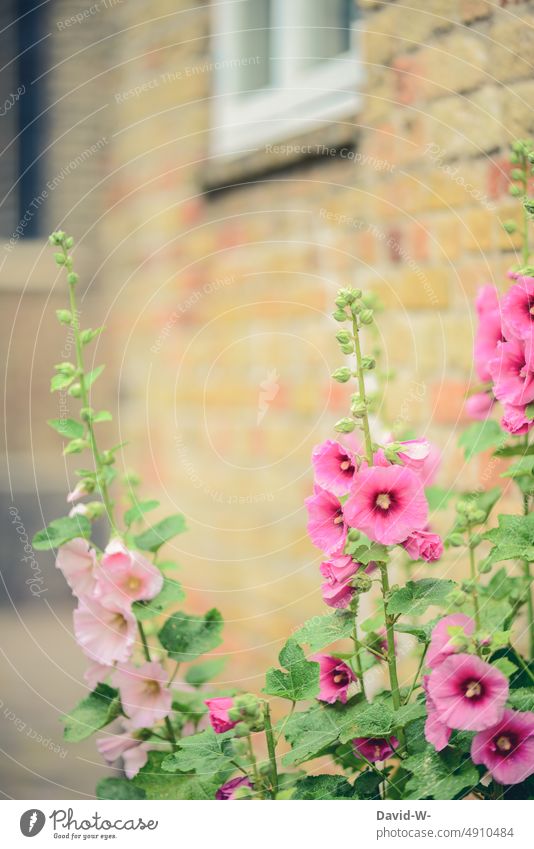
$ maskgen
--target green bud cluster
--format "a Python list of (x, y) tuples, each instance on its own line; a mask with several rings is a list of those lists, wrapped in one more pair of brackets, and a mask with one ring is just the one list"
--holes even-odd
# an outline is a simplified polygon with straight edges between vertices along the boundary
[(237, 737), (244, 737), (254, 731), (262, 731), (264, 727), (263, 717), (263, 713), (260, 700), (253, 694), (244, 694), (239, 696), (235, 697), (233, 706), (228, 712), (230, 721), (239, 723), (234, 727), (234, 732)]

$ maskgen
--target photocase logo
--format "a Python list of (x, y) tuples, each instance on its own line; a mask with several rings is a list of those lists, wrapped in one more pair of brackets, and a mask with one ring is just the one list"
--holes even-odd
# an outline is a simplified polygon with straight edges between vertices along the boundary
[(279, 391), (279, 376), (276, 369), (272, 369), (268, 374), (266, 379), (260, 383), (260, 389), (258, 401), (257, 422), (257, 426), (260, 425), (268, 410), (270, 404), (276, 397)]
[(27, 837), (32, 837), (38, 834), (44, 827), (46, 820), (45, 814), (40, 809), (29, 809), (23, 813), (20, 819), (20, 829), (23, 835)]

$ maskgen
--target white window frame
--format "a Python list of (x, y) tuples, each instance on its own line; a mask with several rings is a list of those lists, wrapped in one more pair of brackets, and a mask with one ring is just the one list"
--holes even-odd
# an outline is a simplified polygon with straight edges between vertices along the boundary
[(272, 36), (276, 41), (275, 79), (273, 85), (244, 94), (232, 92), (232, 64), (243, 59), (250, 61), (252, 57), (245, 57), (238, 45), (240, 38), (236, 31), (236, 7), (245, 0), (212, 3), (212, 36), (213, 82), (211, 152), (215, 155), (238, 155), (252, 148), (303, 134), (323, 124), (348, 117), (360, 108), (363, 71), (359, 56), (358, 21), (351, 27), (351, 47), (349, 51), (299, 72), (292, 61), (291, 40), (299, 36), (299, 20), (305, 24), (305, 4), (298, 0), (273, 0)]

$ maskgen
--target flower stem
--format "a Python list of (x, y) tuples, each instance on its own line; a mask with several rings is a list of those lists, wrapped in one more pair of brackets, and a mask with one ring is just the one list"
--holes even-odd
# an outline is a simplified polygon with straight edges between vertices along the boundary
[[(144, 655), (147, 662), (151, 662), (151, 655), (146, 635), (141, 621), (138, 621), (138, 629), (141, 640)], [(172, 745), (176, 747), (176, 739), (172, 725), (168, 716), (166, 716), (164, 720), (167, 732), (168, 738)]]
[(361, 649), (358, 636), (357, 617), (358, 619), (358, 598), (356, 594), (355, 600), (353, 627), (354, 657), (356, 672), (360, 682), (361, 692), (365, 700), (367, 700), (363, 672), (360, 650)]
[(259, 792), (261, 785), (260, 777), (257, 765), (257, 763), (253, 748), (250, 734), (248, 734), (246, 738), (249, 757), (253, 772), (254, 778), (254, 783), (256, 791)]
[(426, 642), (422, 653), (420, 659), (417, 670), (411, 685), (409, 692), (404, 701), (404, 705), (408, 703), (417, 683), (429, 646), (429, 642)]
[(272, 726), (269, 706), (267, 702), (264, 702), (264, 707), (263, 711), (264, 715), (265, 732), (268, 752), (271, 768), (271, 776), (273, 795), (274, 793), (275, 798), (278, 792), (278, 776), (276, 758), (275, 744)]
[(471, 543), (472, 539), (471, 527), (468, 525), (467, 531), (469, 552), (470, 572), (470, 577), (473, 584), (472, 590), (476, 630), (479, 631), (481, 626), (479, 605), (477, 585), (478, 575), (475, 558), (475, 553)]
[[(359, 336), (359, 328), (357, 320), (354, 316), (352, 321), (357, 369), (357, 377), (360, 397), (363, 402), (367, 403), (364, 373), (363, 374), (361, 348)], [(362, 416), (362, 427), (364, 438), (366, 454), (366, 458), (369, 466), (373, 466), (373, 454), (368, 415), (366, 410)]]
[[(399, 709), (401, 705), (400, 689), (398, 679), (395, 651), (394, 636), (394, 617), (387, 612), (387, 602), (390, 588), (387, 562), (383, 562), (379, 564), (382, 581), (382, 594), (385, 620), (387, 643), (387, 659), (393, 706), (395, 711)], [(403, 729), (398, 729), (399, 747), (402, 751), (405, 747), (405, 738)]]
[[(529, 644), (529, 650), (530, 658), (534, 660), (534, 604), (532, 590), (532, 578), (530, 566), (530, 561), (524, 560), (524, 574), (526, 582), (526, 598)], [(527, 494), (523, 493), (523, 512), (526, 517), (529, 513), (529, 498)], [(526, 444), (528, 449), (528, 435), (527, 437)]]

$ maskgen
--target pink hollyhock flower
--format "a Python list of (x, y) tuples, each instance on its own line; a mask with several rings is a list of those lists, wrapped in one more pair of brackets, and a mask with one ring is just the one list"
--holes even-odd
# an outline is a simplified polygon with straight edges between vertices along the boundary
[(471, 395), (467, 400), (465, 406), (466, 412), (469, 417), (476, 420), (486, 420), (493, 407), (494, 399), (488, 392), (482, 392)]
[(56, 568), (60, 569), (74, 595), (78, 597), (92, 594), (95, 586), (95, 577), (96, 555), (94, 550), (84, 538), (74, 538), (59, 548), (56, 559)]
[(534, 713), (505, 710), (498, 724), (479, 733), (473, 739), (471, 749), (471, 758), (475, 764), (483, 764), (487, 767), (495, 781), (505, 785), (517, 784), (525, 780), (534, 773)]
[(428, 692), (428, 674), (421, 679), (426, 696), (426, 700), (427, 718), (425, 724), (425, 739), (435, 747), (438, 752), (445, 748), (448, 744), (452, 731), (446, 724), (442, 722), (431, 698)]
[(479, 322), (475, 338), (474, 353), (475, 369), (480, 380), (485, 382), (490, 380), (491, 376), (488, 367), (489, 361), (494, 357), (498, 343), (503, 340), (501, 313), (497, 289), (493, 286), (487, 285), (480, 289), (476, 301), (476, 306)]
[(481, 731), (499, 722), (502, 717), (509, 690), (507, 678), (497, 669), (473, 655), (463, 653), (449, 656), (431, 672), (427, 683), (428, 691), (440, 721), (449, 727), (464, 730)]
[(311, 660), (318, 662), (320, 667), (320, 692), (316, 699), (331, 704), (338, 701), (344, 704), (347, 700), (348, 689), (351, 683), (356, 680), (355, 676), (349, 666), (338, 658), (329, 655), (321, 654), (317, 654), (311, 657)]
[(387, 545), (399, 543), (415, 530), (421, 530), (426, 526), (428, 514), (428, 505), (418, 476), (410, 469), (397, 465), (391, 465), (386, 467), (374, 466), (360, 471), (356, 477), (352, 492), (343, 509), (346, 520), (350, 526), (363, 532), (374, 541)]
[(512, 339), (498, 345), (496, 356), (489, 362), (488, 366), (494, 383), (493, 391), (498, 400), (504, 403), (519, 406), (529, 404), (534, 398), (534, 349), (531, 340), (528, 344), (525, 340)]
[(235, 800), (235, 791), (241, 787), (248, 787), (252, 789), (253, 786), (248, 777), (242, 776), (229, 780), (216, 791), (215, 800)]
[(331, 440), (327, 440), (314, 448), (312, 456), (312, 462), (314, 467), (316, 484), (340, 497), (349, 492), (356, 469), (356, 462), (353, 454), (339, 443)]
[(136, 619), (130, 611), (124, 609), (120, 610), (112, 610), (87, 597), (83, 597), (73, 615), (75, 636), (83, 652), (93, 660), (103, 665), (111, 665), (115, 662), (126, 662), (131, 655), (137, 631)]
[(501, 425), (504, 430), (514, 435), (522, 435), (530, 431), (534, 424), (534, 420), (526, 417), (526, 406), (515, 406), (508, 404), (504, 404), (504, 414), (501, 420)]
[(163, 584), (163, 577), (160, 571), (145, 557), (140, 552), (128, 550), (120, 540), (115, 539), (110, 541), (105, 550), (97, 576), (94, 595), (102, 604), (113, 608), (124, 607), (129, 608), (134, 601), (152, 599), (161, 591)]
[(211, 725), (216, 733), (223, 733), (235, 727), (238, 722), (230, 720), (228, 712), (234, 705), (234, 700), (230, 697), (218, 697), (209, 699), (204, 702), (207, 706), (209, 711), (209, 717)]
[(123, 722), (123, 726), (126, 730), (120, 734), (97, 738), (96, 745), (99, 752), (108, 763), (112, 763), (122, 757), (125, 775), (131, 780), (147, 762), (148, 753), (153, 747), (147, 742), (136, 737), (128, 722)]
[(347, 527), (345, 523), (342, 505), (337, 497), (316, 485), (314, 489), (314, 494), (306, 499), (305, 503), (308, 511), (308, 532), (313, 544), (329, 555), (341, 553), (345, 545), (347, 534)]
[(336, 608), (345, 608), (349, 605), (354, 593), (354, 589), (351, 585), (351, 580), (353, 576), (359, 569), (360, 565), (349, 556), (337, 556), (328, 561), (323, 562), (320, 567), (320, 572), (326, 580), (321, 586), (322, 596), (325, 603), (331, 607)]
[(352, 743), (356, 754), (361, 756), (371, 762), (382, 761), (387, 759), (392, 756), (398, 745), (398, 741), (395, 737), (385, 738), (369, 738), (363, 737), (353, 739)]
[(421, 559), (427, 562), (433, 562), (439, 559), (443, 553), (443, 544), (439, 535), (423, 530), (416, 530), (403, 541), (402, 545), (412, 559), (417, 560)]
[(113, 667), (94, 662), (88, 667), (85, 672), (83, 677), (88, 686), (93, 690), (94, 690), (99, 683), (104, 683), (112, 671)]
[(114, 684), (120, 690), (121, 704), (126, 715), (130, 718), (132, 727), (137, 728), (150, 727), (170, 714), (172, 707), (172, 693), (166, 685), (168, 676), (161, 664), (156, 661), (149, 661), (138, 667), (131, 665), (119, 667), (114, 676)]
[(441, 619), (432, 630), (430, 643), (426, 658), (426, 665), (431, 668), (435, 668), (449, 656), (457, 653), (461, 650), (451, 642), (451, 637), (448, 629), (451, 627), (459, 627), (463, 628), (465, 634), (469, 636), (473, 634), (475, 629), (475, 623), (471, 618), (462, 613), (458, 613), (449, 615)]
[(532, 339), (534, 332), (534, 278), (530, 277), (518, 276), (516, 284), (510, 287), (503, 300), (503, 315), (507, 326), (516, 337), (528, 340)]
[(422, 471), (425, 460), (429, 457), (431, 450), (431, 445), (427, 440), (419, 438), (399, 443), (403, 447), (397, 454), (398, 457), (405, 466), (415, 471)]

